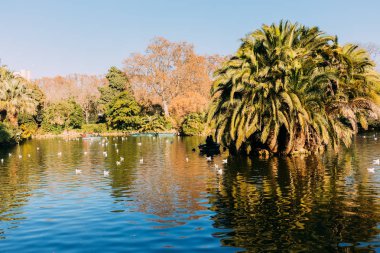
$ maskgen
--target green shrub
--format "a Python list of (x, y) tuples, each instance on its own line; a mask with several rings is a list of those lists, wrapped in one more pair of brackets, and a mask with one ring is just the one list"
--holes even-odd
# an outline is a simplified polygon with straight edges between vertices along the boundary
[(21, 135), (20, 137), (21, 132), (16, 128), (12, 127), (10, 124), (2, 123), (0, 121), (0, 144), (14, 144), (17, 142), (21, 141)]
[(110, 127), (114, 129), (121, 130), (127, 130), (131, 131), (140, 129), (142, 124), (142, 119), (140, 115), (141, 109), (140, 105), (136, 101), (132, 95), (128, 92), (122, 92), (110, 102), (107, 106), (107, 111), (106, 113), (107, 117), (107, 121)]
[(190, 113), (185, 116), (180, 128), (180, 134), (188, 136), (201, 135), (204, 133), (206, 125), (205, 121), (205, 117), (203, 114), (195, 113)]
[(21, 134), (21, 138), (25, 138), (25, 139), (29, 138), (38, 131), (38, 124), (33, 116), (28, 114), (20, 114), (18, 119), (18, 123), (22, 132)]
[(42, 128), (43, 130), (48, 132), (59, 133), (66, 129), (77, 129), (81, 128), (81, 127), (84, 122), (83, 111), (80, 105), (72, 100), (64, 101), (53, 104), (46, 108), (43, 115)]
[(140, 130), (142, 132), (157, 132), (169, 130), (172, 128), (172, 125), (169, 119), (163, 116), (158, 115), (154, 115), (152, 116), (144, 116), (142, 119), (142, 124)]
[(102, 133), (107, 132), (107, 127), (105, 123), (101, 123), (99, 124), (86, 124), (82, 125), (82, 128), (81, 128), (83, 132), (92, 133)]

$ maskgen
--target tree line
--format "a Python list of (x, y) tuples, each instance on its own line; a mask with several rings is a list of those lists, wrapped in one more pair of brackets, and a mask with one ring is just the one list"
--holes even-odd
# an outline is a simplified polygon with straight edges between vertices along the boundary
[(12, 77), (12, 73), (3, 68), (1, 73), (0, 114), (3, 129), (8, 123), (12, 129), (20, 128), (23, 136), (27, 136), (36, 131), (59, 132), (69, 129), (81, 129), (88, 132), (120, 131), (141, 132), (176, 131), (186, 135), (204, 134), (209, 132), (232, 153), (245, 155), (260, 152), (278, 154), (288, 154), (323, 151), (329, 144), (336, 148), (342, 143), (349, 147), (353, 135), (361, 129), (366, 130), (372, 124), (380, 121), (380, 77), (367, 50), (355, 44), (340, 45), (336, 36), (329, 36), (317, 27), (308, 27), (282, 20), (279, 24), (265, 25), (243, 38), (240, 47), (234, 55), (227, 57), (216, 55), (198, 55), (191, 44), (184, 42), (172, 42), (160, 37), (153, 39), (144, 52), (132, 55), (124, 60), (122, 70), (112, 66), (105, 76), (72, 75), (64, 77), (42, 78), (30, 83), (17, 77)]
[(45, 77), (29, 82), (21, 77), (16, 76), (5, 66), (1, 67), (1, 74), (0, 78), (2, 94), (0, 107), (1, 115), (2, 129), (7, 129), (4, 139), (22, 139), (36, 133), (60, 133), (66, 130), (76, 129), (86, 132), (122, 131), (131, 132), (143, 132), (180, 131), (184, 134), (201, 134), (205, 127), (205, 116), (210, 98), (210, 88), (212, 84), (212, 74), (226, 58), (218, 55), (197, 55), (192, 44), (184, 42), (172, 42), (160, 37), (153, 39), (143, 53), (133, 54), (124, 61), (122, 69), (111, 67), (105, 76), (101, 76), (74, 74), (66, 76)]

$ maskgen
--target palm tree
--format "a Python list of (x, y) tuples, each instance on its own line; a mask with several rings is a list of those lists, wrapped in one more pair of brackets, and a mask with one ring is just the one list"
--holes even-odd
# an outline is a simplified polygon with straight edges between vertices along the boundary
[(0, 111), (4, 111), (10, 123), (14, 126), (18, 126), (18, 115), (21, 113), (28, 113), (34, 115), (36, 112), (36, 102), (29, 94), (23, 79), (21, 78), (7, 78), (3, 80), (0, 80)]
[[(243, 39), (242, 44), (236, 54), (215, 72), (216, 78), (211, 91), (213, 101), (209, 111), (209, 123), (215, 126), (215, 137), (229, 148), (231, 152), (248, 154), (257, 149), (265, 149), (273, 153), (292, 153), (322, 150), (330, 142), (336, 148), (342, 140), (348, 146), (353, 133), (357, 130), (356, 125), (358, 121), (364, 123), (363, 117), (376, 116), (376, 106), (370, 98), (374, 83), (379, 83), (378, 75), (373, 70), (373, 64), (366, 53), (351, 45), (340, 47), (335, 37), (325, 35), (316, 27), (309, 28), (301, 25), (281, 21), (279, 25), (264, 26)], [(350, 114), (348, 108), (352, 108)]]

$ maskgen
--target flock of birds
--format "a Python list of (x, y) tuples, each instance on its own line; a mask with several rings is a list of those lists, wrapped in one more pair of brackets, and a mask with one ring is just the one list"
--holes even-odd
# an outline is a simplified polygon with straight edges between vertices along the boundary
[[(216, 163), (214, 163), (214, 168), (217, 174), (222, 175), (223, 173), (223, 169)], [(118, 158), (120, 159), (115, 162), (116, 166), (120, 166), (125, 159), (125, 158), (121, 156)], [(109, 143), (106, 139), (102, 139), (101, 143), (99, 144), (103, 147), (108, 147)], [(106, 177), (110, 175), (110, 171), (105, 169), (104, 171), (103, 169), (103, 175)], [(75, 174), (78, 175), (82, 174), (82, 170), (77, 168), (75, 170)], [(211, 156), (207, 156), (206, 159), (207, 162), (211, 162), (213, 161), (213, 157)], [(113, 145), (115, 146), (115, 150), (117, 154), (119, 153), (118, 144), (116, 143)], [(103, 153), (102, 153), (105, 158), (109, 156), (107, 151), (103, 151)], [(228, 161), (228, 160), (223, 158), (222, 163), (227, 165)], [(144, 163), (144, 159), (141, 157), (139, 161), (140, 165)], [(62, 156), (62, 152), (58, 152), (56, 156), (61, 157)], [(142, 142), (138, 142), (136, 146), (142, 146)], [(189, 162), (189, 157), (186, 157), (184, 161)], [(128, 138), (126, 137), (122, 137), (122, 141), (126, 140)], [(88, 154), (88, 151), (84, 151), (83, 154), (86, 155)], [(23, 155), (18, 155), (19, 159), (22, 159)], [(0, 161), (3, 165), (4, 162), (3, 157)], [(28, 158), (30, 158), (32, 154), (27, 154)], [(8, 156), (11, 157), (13, 153), (9, 153)], [(36, 149), (38, 152), (40, 149), (38, 146)], [(73, 139), (79, 141), (79, 138)], [(169, 143), (169, 140), (166, 140), (167, 143)], [(115, 140), (115, 138), (112, 139)]]
[[(380, 165), (380, 159), (376, 159), (374, 160), (373, 161), (373, 165)], [(366, 169), (369, 171), (367, 172), (374, 173), (375, 173), (375, 168), (373, 167), (371, 168)]]

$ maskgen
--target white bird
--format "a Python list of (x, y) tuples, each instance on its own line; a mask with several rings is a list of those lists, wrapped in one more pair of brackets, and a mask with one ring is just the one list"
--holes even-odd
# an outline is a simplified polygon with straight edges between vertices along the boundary
[(19, 155), (20, 160), (22, 157), (22, 155)]
[(374, 140), (377, 141), (377, 137), (375, 137)]
[(221, 175), (223, 174), (223, 170), (221, 168), (217, 170), (217, 172), (220, 176)]
[(80, 169), (76, 169), (75, 172), (77, 174), (81, 174), (82, 172), (82, 170)]
[(140, 142), (136, 144), (139, 146), (141, 146), (143, 144)]
[(1, 163), (5, 162), (4, 161), (4, 159), (1, 159)]
[(37, 151), (38, 150), (41, 148), (37, 147)]
[(218, 169), (219, 168), (218, 164), (214, 164), (215, 169)]
[(116, 152), (119, 153), (119, 149), (116, 149)]
[(206, 157), (207, 162), (208, 161), (212, 161), (212, 157), (210, 156), (211, 157)]
[(116, 165), (118, 166), (122, 163), (120, 161), (116, 161)]
[(57, 155), (60, 156), (62, 155), (62, 152), (58, 152)]
[(109, 171), (104, 170), (103, 173), (104, 176), (109, 176)]
[(87, 155), (87, 152), (85, 150), (84, 155)]
[(375, 173), (375, 168), (368, 168), (368, 170), (367, 168), (368, 172), (373, 173)]
[(124, 161), (124, 157), (120, 157), (120, 161)]
[(12, 155), (11, 153), (8, 154), (10, 158)]
[(29, 153), (28, 155), (29, 159), (31, 156)]
[(380, 165), (380, 159), (375, 159), (377, 160), (373, 160), (373, 164), (378, 165)]
[(141, 165), (143, 162), (143, 158), (141, 158), (140, 161)]
[(186, 156), (186, 162), (190, 161), (189, 160), (188, 156), (187, 158)]
[(223, 159), (222, 161), (225, 165), (228, 161), (228, 159)]
[(115, 147), (117, 146), (116, 142), (115, 145), (114, 143)]

